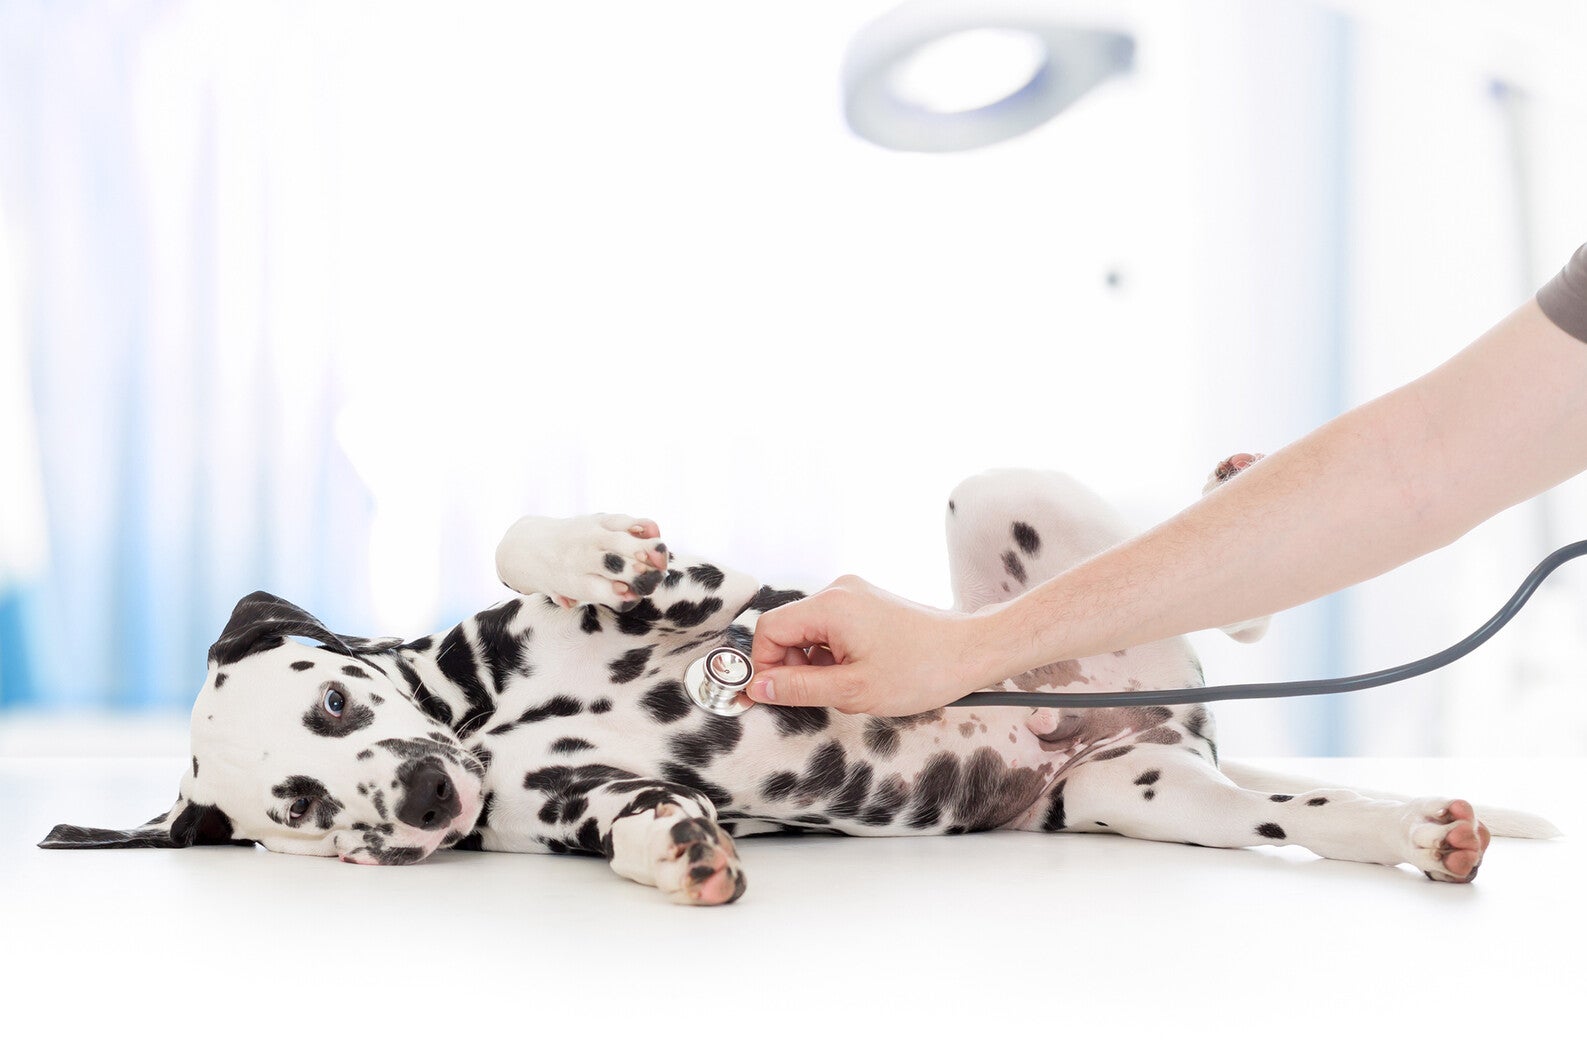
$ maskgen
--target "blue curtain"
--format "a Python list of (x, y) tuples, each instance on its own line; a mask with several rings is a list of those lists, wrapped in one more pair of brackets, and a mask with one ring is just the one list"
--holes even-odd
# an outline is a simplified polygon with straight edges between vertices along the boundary
[[(7, 462), (36, 454), (37, 491), (12, 483), (0, 499), (33, 502), (46, 539), (41, 556), (7, 571), (0, 556), (0, 707), (186, 708), (203, 679), (205, 653), (237, 597), (257, 587), (273, 590), (350, 629), (368, 620), (363, 564), (370, 498), (332, 434), (338, 397), (328, 361), (334, 334), (315, 333), (313, 353), (284, 356), (268, 312), (228, 304), (224, 273), (243, 286), (265, 286), (273, 269), (269, 178), (227, 179), (217, 159), (229, 112), (217, 100), (216, 63), (187, 56), (183, 75), (150, 82), (152, 46), (172, 47), (161, 35), (179, 5), (160, 3), (109, 5), (48, 2), (0, 5), (0, 244), (11, 258), (20, 293), (10, 331), (21, 367), (0, 373), (0, 383), (26, 384), (10, 400), (31, 406), (30, 442), (0, 451)], [(0, 554), (22, 542), (12, 530), (0, 534)]]

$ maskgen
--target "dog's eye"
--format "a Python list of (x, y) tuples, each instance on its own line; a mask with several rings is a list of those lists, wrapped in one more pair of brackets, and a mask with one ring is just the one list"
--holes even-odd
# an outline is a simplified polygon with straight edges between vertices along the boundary
[(311, 804), (311, 799), (307, 797), (300, 797), (295, 800), (289, 809), (289, 816), (294, 820), (301, 819), (307, 812)]
[(334, 717), (341, 717), (345, 708), (345, 697), (333, 688), (326, 690), (322, 703), (324, 710)]

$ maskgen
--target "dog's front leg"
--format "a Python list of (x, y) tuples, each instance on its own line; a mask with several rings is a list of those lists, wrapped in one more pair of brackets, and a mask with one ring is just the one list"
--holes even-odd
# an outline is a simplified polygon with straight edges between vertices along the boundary
[(599, 514), (563, 519), (532, 516), (521, 518), (508, 529), (496, 550), (497, 575), (507, 587), (524, 594), (545, 594), (565, 608), (587, 604), (629, 609), (660, 586), (669, 563), (666, 545), (660, 541), (660, 530), (654, 521), (611, 514)]
[(537, 814), (548, 825), (545, 843), (556, 852), (596, 853), (607, 858), (615, 872), (640, 884), (656, 886), (677, 902), (692, 904), (724, 904), (739, 899), (747, 885), (733, 841), (716, 822), (716, 809), (709, 799), (688, 788), (660, 780), (641, 778), (607, 766), (553, 766), (529, 774), (524, 786), (544, 797)]

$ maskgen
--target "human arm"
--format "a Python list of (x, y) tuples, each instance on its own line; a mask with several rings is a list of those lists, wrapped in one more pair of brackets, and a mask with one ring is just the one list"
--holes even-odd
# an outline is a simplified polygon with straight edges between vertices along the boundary
[[(777, 703), (816, 704), (891, 715), (926, 709), (1033, 667), (1273, 613), (1366, 579), (1451, 542), (1490, 516), (1587, 468), (1587, 344), (1560, 328), (1558, 311), (1529, 300), (1447, 363), (1407, 385), (1349, 412), (1268, 457), (1164, 524), (1070, 569), (1009, 603), (961, 616), (910, 605), (853, 579), (762, 619), (756, 637), (757, 678), (750, 696), (765, 699), (762, 682), (773, 681)], [(837, 666), (804, 670), (790, 652), (829, 649)]]

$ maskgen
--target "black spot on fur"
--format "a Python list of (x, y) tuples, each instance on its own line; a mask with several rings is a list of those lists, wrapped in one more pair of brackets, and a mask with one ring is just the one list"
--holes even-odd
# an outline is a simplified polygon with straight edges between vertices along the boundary
[(1144, 772), (1133, 783), (1138, 786), (1150, 785), (1156, 783), (1160, 778), (1160, 771), (1155, 769)]
[(452, 848), (459, 851), (479, 851), (483, 850), (481, 832), (475, 831), (461, 838)]
[(805, 735), (820, 732), (826, 729), (830, 723), (830, 713), (828, 709), (816, 707), (806, 708), (763, 705), (776, 721), (780, 735), (789, 736)]
[(648, 597), (616, 614), (616, 621), (619, 631), (625, 634), (641, 636), (649, 633), (655, 623), (662, 615), (661, 611)]
[[(469, 706), (462, 717), (463, 722), (478, 724), (476, 720), (480, 711), (494, 712), (494, 703), (486, 692), (480, 676), (475, 653), (466, 635), (463, 625), (459, 624), (446, 634), (435, 662), (437, 669), (462, 693)], [(450, 726), (450, 717), (445, 720)]]
[(767, 586), (763, 586), (741, 612), (751, 609), (761, 612), (766, 612), (806, 597), (804, 592), (796, 590), (775, 590)]
[(523, 787), (527, 790), (537, 791), (562, 799), (575, 795), (581, 795), (614, 780), (633, 779), (633, 773), (609, 765), (593, 763), (579, 766), (549, 766), (529, 772), (524, 778)]
[(1093, 761), (1104, 761), (1119, 757), (1129, 753), (1134, 750), (1133, 745), (1124, 745), (1100, 752), (1090, 758)]
[(1275, 794), (1270, 796), (1270, 801), (1277, 802), (1287, 802), (1293, 799), (1294, 795), (1284, 794)]
[(680, 600), (669, 606), (664, 615), (668, 621), (681, 628), (697, 627), (723, 608), (723, 603), (720, 598), (705, 598), (697, 603), (687, 600)]
[(817, 799), (837, 791), (843, 784), (846, 774), (845, 752), (841, 744), (834, 740), (822, 744), (811, 756), (804, 775), (801, 779), (798, 791), (798, 798), (801, 804), (807, 805)]
[(499, 695), (509, 680), (526, 676), (525, 656), (527, 644), (533, 636), (529, 629), (517, 634), (510, 628), (522, 606), (522, 599), (513, 599), (494, 608), (483, 611), (474, 617), (480, 661), (490, 672), (495, 691)]
[(720, 810), (732, 805), (733, 797), (725, 788), (705, 779), (695, 769), (673, 762), (667, 762), (662, 765), (661, 773), (664, 779), (670, 782), (698, 792), (706, 797)]
[(602, 698), (597, 700), (591, 705), (589, 709), (592, 714), (599, 715), (609, 712), (612, 708), (612, 701), (608, 698)]
[(1042, 826), (1043, 832), (1056, 832), (1064, 830), (1066, 826), (1065, 817), (1064, 789), (1066, 781), (1060, 781), (1049, 797), (1049, 807)]
[(722, 585), (725, 579), (725, 575), (721, 570), (710, 564), (702, 564), (688, 567), (687, 572), (690, 579), (707, 590), (716, 590)]
[(731, 622), (723, 631), (722, 643), (747, 653), (751, 652), (753, 647), (753, 633), (743, 625)]
[(864, 745), (874, 754), (880, 758), (890, 758), (898, 749), (900, 741), (899, 729), (895, 723), (883, 718), (873, 718), (866, 725), (863, 736)]
[(585, 633), (597, 633), (602, 631), (598, 607), (594, 605), (586, 605), (581, 615), (581, 630)]
[(450, 706), (437, 697), (425, 690), (422, 695), (415, 696), (415, 700), (421, 711), (433, 719), (443, 724), (450, 725), (453, 717)]
[(1324, 797), (1318, 797), (1307, 800), (1307, 806), (1319, 806), (1327, 804), (1329, 800)]
[(1013, 551), (1004, 552), (1002, 560), (1005, 569), (1011, 577), (1021, 584), (1025, 583), (1027, 578), (1026, 570), (1019, 558)]
[(625, 563), (622, 557), (614, 553), (607, 553), (603, 562), (605, 568), (609, 573), (616, 574), (622, 573)]
[(228, 676), (225, 672), (217, 672), (215, 680), (215, 688), (219, 688), (223, 686)]
[(828, 807), (828, 812), (832, 817), (840, 819), (849, 819), (857, 816), (869, 793), (873, 774), (871, 764), (861, 761), (857, 761), (849, 766), (847, 778), (835, 798)]
[(371, 676), (361, 667), (354, 664), (348, 664), (341, 668), (343, 674), (355, 678), (367, 679)]
[(553, 743), (550, 749), (552, 753), (561, 754), (573, 753), (585, 750), (594, 750), (594, 745), (588, 741), (581, 738), (571, 737), (563, 737)]
[(1033, 556), (1039, 553), (1041, 545), (1039, 536), (1034, 528), (1027, 523), (1015, 521), (1012, 526), (1012, 535), (1019, 549), (1026, 555)]
[(195, 778), (199, 775), (199, 764), (196, 756), (192, 756), (192, 764), (193, 774)]
[(405, 643), (400, 648), (411, 650), (417, 652), (422, 652), (427, 651), (433, 646), (433, 638), (429, 636), (424, 636)]
[(625, 684), (635, 679), (643, 672), (654, 649), (654, 646), (646, 646), (629, 650), (608, 664), (608, 669), (611, 673), (610, 680), (612, 684)]
[(761, 794), (766, 801), (771, 802), (780, 801), (790, 795), (798, 785), (799, 777), (797, 773), (790, 771), (781, 771), (767, 776), (762, 783), (760, 789)]
[(894, 774), (876, 788), (865, 808), (859, 815), (860, 822), (870, 826), (884, 826), (892, 823), (908, 801), (907, 787), (901, 776)]
[(680, 761), (692, 767), (708, 766), (717, 755), (729, 753), (736, 747), (743, 735), (743, 726), (741, 720), (734, 718), (709, 718), (696, 732), (675, 736), (669, 746), (672, 755)]
[(293, 662), (290, 666), (293, 671), (303, 671), (314, 667), (314, 662), (307, 660), (301, 660)]
[(596, 818), (590, 817), (580, 825), (577, 835), (577, 846), (583, 852), (598, 856), (604, 856), (609, 860), (611, 855), (608, 849), (604, 846)]
[(956, 506), (954, 501), (950, 499), (948, 502), (948, 508), (950, 512), (956, 512)]
[(679, 683), (670, 681), (661, 683), (651, 688), (640, 700), (641, 705), (656, 722), (667, 723), (675, 722), (689, 715), (694, 709), (694, 705)]
[(950, 753), (943, 752), (933, 756), (926, 764), (916, 782), (912, 808), (907, 821), (910, 827), (923, 828), (933, 826), (941, 820), (944, 808), (957, 792), (961, 774), (958, 758)]
[(580, 714), (583, 709), (581, 702), (569, 696), (557, 695), (539, 706), (527, 709), (512, 722), (497, 726), (491, 729), (487, 735), (496, 735), (506, 733), (519, 726), (538, 722), (551, 718), (571, 717)]
[(1183, 738), (1181, 733), (1169, 726), (1159, 726), (1137, 735), (1134, 740), (1138, 743), (1169, 745), (1179, 743)]
[(1280, 840), (1285, 839), (1286, 835), (1282, 827), (1274, 823), (1264, 823), (1255, 829), (1258, 834), (1265, 838)]

